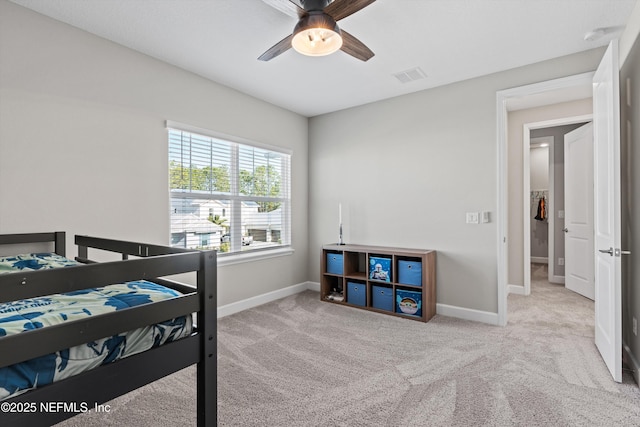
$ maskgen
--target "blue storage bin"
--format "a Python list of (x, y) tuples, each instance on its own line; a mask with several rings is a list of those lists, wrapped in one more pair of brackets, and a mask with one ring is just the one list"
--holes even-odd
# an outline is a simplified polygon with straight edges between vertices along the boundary
[(422, 262), (417, 261), (398, 260), (398, 283), (414, 285), (418, 286), (422, 286)]
[(392, 288), (388, 287), (380, 286), (372, 286), (372, 307), (379, 309), (394, 312), (393, 292)]
[(351, 282), (347, 282), (347, 303), (362, 306), (366, 306), (366, 285), (363, 283)]
[(327, 261), (327, 273), (341, 275), (343, 274), (343, 254), (333, 253), (326, 253)]
[(392, 273), (391, 266), (391, 258), (378, 256), (369, 256), (369, 279), (387, 282), (391, 282), (391, 277)]
[(396, 289), (396, 312), (398, 313), (420, 317), (422, 316), (422, 291), (415, 291), (400, 289)]

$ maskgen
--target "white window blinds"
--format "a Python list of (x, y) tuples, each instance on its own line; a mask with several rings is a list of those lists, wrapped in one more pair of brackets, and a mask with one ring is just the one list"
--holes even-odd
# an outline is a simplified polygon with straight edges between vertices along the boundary
[(290, 167), (291, 155), (286, 152), (172, 128), (168, 125), (169, 155), (169, 180), (171, 211), (171, 245), (180, 247), (196, 249), (217, 249), (220, 254), (272, 249), (290, 245), (290, 212), (291, 208), (290, 191)]

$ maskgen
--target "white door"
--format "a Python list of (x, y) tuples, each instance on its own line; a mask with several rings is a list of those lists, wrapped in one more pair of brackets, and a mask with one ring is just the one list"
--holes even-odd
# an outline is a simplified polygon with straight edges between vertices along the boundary
[(565, 287), (586, 297), (593, 300), (595, 292), (594, 281), (594, 235), (593, 212), (594, 189), (593, 184), (593, 124), (589, 123), (565, 135), (564, 147), (565, 165)]
[(620, 250), (621, 236), (620, 185), (620, 124), (618, 46), (615, 39), (610, 44), (593, 78), (594, 140), (594, 180), (595, 270), (595, 342), (614, 380), (618, 382), (622, 381), (621, 296), (621, 269)]

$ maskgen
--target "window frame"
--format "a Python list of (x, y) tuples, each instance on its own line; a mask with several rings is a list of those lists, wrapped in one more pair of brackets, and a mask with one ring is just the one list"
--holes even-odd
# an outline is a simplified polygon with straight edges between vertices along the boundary
[[(227, 265), (275, 257), (290, 255), (294, 252), (292, 245), (292, 222), (291, 167), (293, 155), (293, 150), (286, 148), (270, 145), (173, 121), (166, 120), (167, 136), (167, 150), (169, 150), (170, 142), (170, 131), (185, 132), (205, 137), (212, 138), (230, 143), (232, 147), (232, 159), (229, 173), (232, 183), (231, 194), (222, 194), (210, 193), (202, 194), (185, 191), (182, 196), (168, 185), (169, 201), (170, 206), (173, 197), (216, 200), (228, 200), (230, 204), (231, 216), (230, 226), (231, 240), (235, 239), (236, 245), (241, 249), (231, 252), (219, 252), (218, 265)], [(239, 188), (239, 170), (237, 157), (240, 150), (240, 146), (244, 146), (257, 149), (266, 150), (288, 156), (288, 160), (280, 173), (283, 184), (281, 191), (285, 193), (278, 197), (247, 195), (241, 194)], [(286, 211), (282, 213), (281, 235), (284, 243), (262, 248), (242, 250), (242, 227), (236, 225), (242, 222), (241, 217), (242, 213), (240, 207), (243, 201), (254, 202), (257, 200), (267, 202), (284, 202)], [(169, 168), (171, 154), (167, 151), (167, 168)], [(171, 228), (169, 224), (169, 244), (171, 244)]]

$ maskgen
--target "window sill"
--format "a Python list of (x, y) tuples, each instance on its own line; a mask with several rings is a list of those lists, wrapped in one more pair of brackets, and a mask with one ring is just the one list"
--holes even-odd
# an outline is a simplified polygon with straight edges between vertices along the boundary
[(217, 265), (220, 267), (237, 264), (257, 261), (272, 258), (292, 255), (295, 252), (293, 248), (289, 247), (284, 247), (275, 249), (259, 251), (251, 251), (242, 253), (238, 253), (226, 255), (219, 255), (217, 259)]

